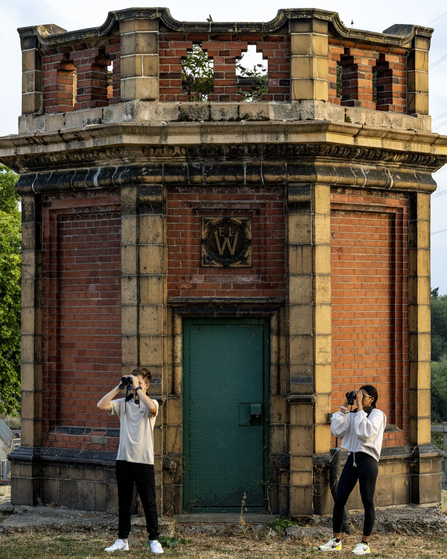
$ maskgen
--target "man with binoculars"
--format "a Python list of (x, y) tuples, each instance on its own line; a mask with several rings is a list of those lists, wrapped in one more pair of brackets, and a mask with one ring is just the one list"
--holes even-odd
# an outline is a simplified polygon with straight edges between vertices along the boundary
[[(101, 399), (97, 404), (98, 408), (107, 412), (111, 415), (117, 415), (120, 420), (120, 440), (116, 462), (116, 474), (118, 490), (119, 521), (118, 532), (118, 538), (113, 545), (105, 549), (106, 552), (123, 551), (129, 550), (128, 538), (131, 528), (131, 506), (134, 484), (136, 484), (145, 513), (151, 551), (155, 553), (163, 553), (163, 549), (158, 541), (158, 520), (156, 502), (154, 467), (154, 427), (158, 411), (158, 402), (150, 398), (146, 393), (151, 381), (151, 374), (148, 369), (141, 367), (135, 369), (132, 374), (122, 378), (119, 384)], [(113, 400), (116, 395), (125, 388), (125, 397)]]

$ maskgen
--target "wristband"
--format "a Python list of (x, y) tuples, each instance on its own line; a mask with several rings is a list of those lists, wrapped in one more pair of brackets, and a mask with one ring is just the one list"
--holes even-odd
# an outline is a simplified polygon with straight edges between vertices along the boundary
[(138, 392), (136, 391), (141, 390), (141, 387), (139, 386), (135, 388), (135, 392)]
[(340, 411), (344, 414), (346, 414), (347, 410), (348, 409), (344, 406), (341, 406)]

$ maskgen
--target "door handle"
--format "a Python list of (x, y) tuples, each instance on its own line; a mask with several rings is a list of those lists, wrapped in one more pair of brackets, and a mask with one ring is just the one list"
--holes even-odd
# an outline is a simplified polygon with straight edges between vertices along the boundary
[(240, 426), (258, 426), (261, 424), (262, 408), (262, 403), (240, 403), (238, 406), (238, 417)]

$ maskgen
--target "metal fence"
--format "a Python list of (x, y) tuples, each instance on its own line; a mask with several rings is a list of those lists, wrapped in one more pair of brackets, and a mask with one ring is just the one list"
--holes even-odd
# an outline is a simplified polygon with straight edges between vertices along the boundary
[(13, 444), (13, 436), (11, 431), (9, 427), (0, 419), (0, 439), (2, 439), (7, 447), (11, 448)]
[(7, 460), (2, 460), (0, 463), (0, 483), (8, 483), (10, 480), (10, 475), (11, 463)]
[(447, 458), (446, 460), (447, 452), (447, 422), (443, 422), (443, 425), (431, 425), (431, 432), (443, 432), (443, 443), (444, 455), (441, 459), (442, 477), (441, 486), (442, 490), (446, 489), (447, 473)]

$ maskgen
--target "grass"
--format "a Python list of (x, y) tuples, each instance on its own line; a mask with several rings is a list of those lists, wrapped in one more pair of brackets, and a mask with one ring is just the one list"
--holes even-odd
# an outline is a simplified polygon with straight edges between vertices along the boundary
[[(315, 559), (325, 556), (315, 548), (322, 540), (284, 539), (279, 536), (273, 538), (259, 535), (253, 537), (229, 533), (221, 536), (193, 536), (193, 543), (180, 545), (173, 549), (165, 549), (165, 557), (188, 559)], [(109, 556), (102, 550), (111, 543), (115, 535), (75, 533), (67, 535), (54, 534), (28, 533), (26, 534), (0, 535), (0, 559), (43, 559), (82, 558), (86, 559)], [(372, 538), (372, 557), (388, 558), (422, 559), (446, 556), (447, 537), (427, 536), (402, 536), (390, 534), (375, 534)], [(125, 554), (128, 559), (140, 557), (148, 553), (147, 548), (143, 547), (146, 539), (142, 536), (130, 538), (131, 550)], [(352, 556), (351, 550), (358, 542), (358, 535), (344, 538), (344, 550), (337, 553), (337, 557), (344, 559)]]
[[(220, 536), (200, 535), (184, 535), (188, 542), (171, 549), (165, 549), (164, 558), (183, 559), (321, 559), (327, 555), (317, 550), (317, 546), (327, 540), (323, 537), (319, 539), (295, 538), (284, 539), (283, 535), (268, 536), (246, 530), (245, 535), (240, 531), (230, 531)], [(116, 535), (111, 532), (77, 532), (60, 534), (62, 532), (36, 532), (31, 529), (25, 533), (0, 534), (0, 559), (59, 559), (78, 558), (89, 559), (110, 557), (103, 549), (115, 541)], [(440, 536), (405, 535), (373, 533), (371, 540), (372, 557), (391, 559), (426, 559), (443, 558), (447, 556), (447, 534)], [(134, 534), (129, 539), (131, 551), (119, 555), (129, 559), (152, 556), (145, 545), (147, 537)], [(344, 559), (352, 558), (352, 550), (358, 542), (360, 533), (343, 539), (343, 551), (336, 553), (337, 558)], [(447, 491), (442, 491), (442, 509), (447, 515)]]

